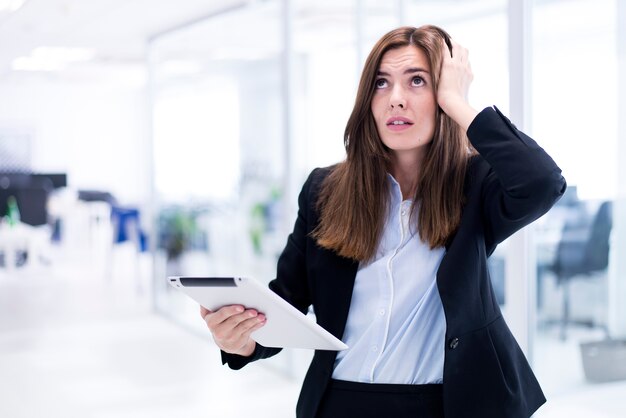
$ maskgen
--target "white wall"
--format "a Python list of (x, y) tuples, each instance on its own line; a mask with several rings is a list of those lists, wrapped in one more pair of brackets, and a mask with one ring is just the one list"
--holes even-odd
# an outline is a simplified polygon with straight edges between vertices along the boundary
[(48, 74), (11, 73), (0, 77), (0, 130), (9, 129), (15, 126), (33, 133), (32, 154), (32, 169), (36, 172), (67, 172), (69, 186), (78, 189), (96, 189), (110, 191), (124, 204), (145, 203), (149, 197), (150, 183), (148, 169), (150, 160), (148, 136), (148, 119), (145, 89), (143, 82), (120, 82), (119, 73), (115, 75), (103, 73), (80, 78)]

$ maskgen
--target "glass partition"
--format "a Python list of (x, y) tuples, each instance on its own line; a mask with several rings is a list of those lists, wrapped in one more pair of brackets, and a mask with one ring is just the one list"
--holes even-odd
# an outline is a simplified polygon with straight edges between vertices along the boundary
[(155, 37), (150, 44), (150, 55), (154, 150), (154, 178), (157, 243), (155, 262), (155, 301), (158, 309), (191, 327), (202, 328), (197, 305), (164, 284), (167, 275), (242, 275), (269, 282), (275, 273), (275, 260), (284, 243), (281, 211), (285, 170), (283, 154), (283, 96), (281, 84), (281, 44), (279, 34), (279, 10), (277, 2), (265, 2), (227, 10), (189, 25)]
[(295, 165), (298, 178), (296, 182), (298, 188), (313, 168), (335, 164), (344, 158), (343, 133), (353, 105), (357, 87), (359, 70), (356, 51), (357, 39), (355, 30), (356, 20), (356, 3), (351, 1), (327, 1), (315, 2), (308, 0), (296, 0), (294, 4), (294, 17), (292, 34), (294, 54), (298, 59), (295, 79), (294, 142), (299, 160)]
[[(615, 293), (610, 297), (611, 282), (623, 283), (624, 278), (611, 273), (625, 247), (613, 233), (621, 220), (613, 216), (618, 192), (626, 180), (618, 175), (618, 155), (622, 146), (618, 140), (618, 84), (623, 74), (618, 74), (616, 2), (611, 0), (595, 1), (581, 0), (577, 1), (535, 1), (533, 18), (533, 125), (536, 136), (542, 138), (544, 147), (555, 158), (568, 182), (566, 194), (551, 211), (538, 222), (535, 231), (537, 262), (537, 312), (535, 350), (535, 368), (548, 396), (558, 394), (563, 401), (586, 395), (601, 383), (626, 378), (626, 367), (622, 367), (626, 353), (626, 342), (610, 339), (619, 336), (612, 333), (609, 324), (612, 312), (626, 301), (623, 294)], [(624, 328), (624, 317), (618, 321)]]

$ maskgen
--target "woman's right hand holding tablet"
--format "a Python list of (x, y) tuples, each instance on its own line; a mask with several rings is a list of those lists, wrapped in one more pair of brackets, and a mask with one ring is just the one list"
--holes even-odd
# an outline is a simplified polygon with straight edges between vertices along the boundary
[(249, 335), (266, 324), (266, 317), (262, 313), (258, 313), (255, 309), (246, 309), (240, 305), (231, 305), (220, 308), (216, 311), (211, 311), (201, 306), (200, 312), (208, 327), (212, 334), (214, 341), (220, 349), (228, 353), (244, 356), (250, 356), (255, 351), (256, 343)]

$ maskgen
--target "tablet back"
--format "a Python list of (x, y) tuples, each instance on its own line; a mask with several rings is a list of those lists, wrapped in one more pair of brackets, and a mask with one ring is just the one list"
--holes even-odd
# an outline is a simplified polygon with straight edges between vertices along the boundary
[(252, 338), (263, 346), (270, 347), (282, 347), (333, 350), (342, 350), (348, 348), (345, 344), (317, 324), (264, 285), (253, 279), (242, 277), (169, 277), (168, 282), (174, 287), (182, 291), (201, 305), (210, 310), (214, 311), (224, 306), (237, 304), (254, 309), (266, 315), (267, 321), (264, 326), (251, 334)]

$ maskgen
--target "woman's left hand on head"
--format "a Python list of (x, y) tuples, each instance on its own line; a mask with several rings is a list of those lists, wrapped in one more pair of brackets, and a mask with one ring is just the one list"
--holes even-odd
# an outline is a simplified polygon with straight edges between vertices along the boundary
[(473, 79), (473, 75), (468, 57), (469, 53), (467, 49), (462, 46), (451, 39), (452, 47), (452, 54), (447, 45), (443, 43), (443, 58), (438, 86), (437, 99), (439, 105), (444, 111), (458, 102), (467, 102), (467, 99), (470, 85)]
[(468, 94), (470, 85), (473, 79), (473, 75), (468, 57), (469, 53), (467, 49), (451, 39), (452, 49), (452, 54), (446, 44), (442, 42), (443, 53), (443, 57), (437, 91), (437, 102), (443, 111), (465, 129), (473, 119), (477, 112), (471, 108), (468, 102)]

